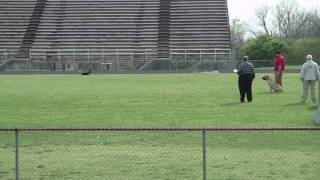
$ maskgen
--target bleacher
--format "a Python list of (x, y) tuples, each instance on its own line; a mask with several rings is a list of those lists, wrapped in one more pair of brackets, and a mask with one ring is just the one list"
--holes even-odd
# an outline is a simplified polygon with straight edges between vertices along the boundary
[(60, 63), (82, 61), (114, 64), (118, 64), (118, 70), (121, 65), (131, 64), (133, 69), (156, 60), (170, 60), (172, 50), (187, 49), (218, 49), (225, 53), (222, 58), (230, 58), (231, 49), (227, 7), (225, 0), (109, 0), (0, 0), (0, 62), (5, 57), (7, 62), (16, 62), (25, 61), (29, 63), (41, 62)]
[(15, 50), (19, 49), (23, 40), (25, 34), (30, 23), (30, 19), (33, 13), (34, 8), (37, 0), (32, 0), (18, 1), (12, 0), (8, 1), (2, 0), (0, 2), (0, 49), (10, 49)]

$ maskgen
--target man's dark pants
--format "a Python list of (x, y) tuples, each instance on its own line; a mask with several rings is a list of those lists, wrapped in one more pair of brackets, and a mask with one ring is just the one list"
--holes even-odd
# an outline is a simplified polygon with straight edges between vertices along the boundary
[(240, 101), (243, 102), (244, 102), (245, 96), (247, 96), (248, 103), (249, 102), (253, 101), (252, 100), (252, 84), (253, 78), (251, 74), (244, 74), (239, 76), (238, 84), (240, 93)]

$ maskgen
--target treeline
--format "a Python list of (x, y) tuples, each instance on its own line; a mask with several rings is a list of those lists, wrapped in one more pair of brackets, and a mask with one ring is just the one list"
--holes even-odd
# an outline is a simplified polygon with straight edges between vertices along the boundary
[[(285, 0), (272, 7), (264, 6), (256, 10), (256, 23), (252, 24), (235, 19), (231, 22), (231, 32), (233, 48), (237, 59), (244, 55), (248, 55), (250, 59), (261, 60), (268, 60), (273, 59), (275, 51), (281, 51), (286, 55), (288, 60), (298, 64), (304, 62), (306, 54), (312, 54), (316, 60), (320, 60), (320, 13), (319, 9), (313, 9), (309, 10), (301, 9), (298, 3), (293, 0)], [(250, 34), (250, 38), (245, 38), (245, 34)]]

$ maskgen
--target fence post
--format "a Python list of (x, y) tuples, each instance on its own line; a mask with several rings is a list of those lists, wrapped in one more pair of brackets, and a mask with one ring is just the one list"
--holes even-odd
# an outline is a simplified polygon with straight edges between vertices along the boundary
[(106, 51), (102, 50), (102, 60), (105, 64), (106, 63), (105, 60), (105, 52)]
[(146, 63), (145, 61), (146, 65), (148, 61), (148, 49), (146, 49), (145, 54), (145, 59)]
[(46, 50), (43, 50), (43, 59), (45, 63), (46, 61)]
[(185, 58), (184, 56), (185, 59), (185, 63), (187, 60), (187, 50), (185, 48), (184, 52)]
[(7, 50), (4, 50), (4, 61), (6, 64), (7, 60)]
[(203, 180), (207, 180), (207, 162), (206, 147), (206, 132), (204, 129), (202, 132), (202, 147), (203, 153), (202, 151), (203, 155)]
[(58, 60), (60, 64), (61, 61), (61, 53), (59, 48), (58, 53)]
[(200, 64), (202, 64), (202, 50), (200, 48)]
[(116, 52), (117, 66), (117, 70), (119, 71), (120, 64), (119, 63), (119, 49), (117, 49)]
[(230, 50), (229, 53), (229, 60), (231, 66), (232, 63), (232, 50)]
[(16, 180), (19, 180), (19, 131), (16, 127), (15, 132), (15, 170)]
[(134, 69), (134, 56), (133, 58), (134, 54), (133, 56), (133, 50), (131, 50), (131, 58), (130, 56), (131, 60), (132, 69)]
[(88, 48), (87, 53), (87, 59), (89, 65), (90, 63), (90, 50)]
[(213, 63), (216, 63), (217, 61), (217, 52), (215, 48), (214, 51), (214, 61), (212, 62), (211, 60), (211, 71), (213, 71)]
[(33, 50), (29, 49), (29, 61), (31, 61), (32, 57), (32, 51)]
[(176, 59), (173, 59), (173, 55), (172, 56), (173, 52), (172, 51), (174, 50), (170, 49), (170, 60), (172, 63), (172, 59), (174, 63), (174, 71), (177, 71), (177, 64)]

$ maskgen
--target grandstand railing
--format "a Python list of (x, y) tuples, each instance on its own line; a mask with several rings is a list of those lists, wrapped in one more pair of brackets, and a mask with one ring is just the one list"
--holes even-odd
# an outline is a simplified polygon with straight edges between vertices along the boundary
[[(61, 49), (33, 49), (29, 50), (26, 50), (22, 52), (27, 55), (28, 58), (24, 58), (24, 60), (29, 62), (34, 61), (46, 62), (49, 56), (54, 56), (53, 60), (57, 62), (61, 62), (63, 60), (77, 61), (76, 56), (81, 58), (77, 60), (83, 60), (88, 61), (99, 59), (100, 60), (104, 60), (107, 55), (128, 55), (131, 59), (136, 54), (140, 55), (144, 55), (145, 59), (148, 60), (148, 58), (154, 58), (157, 52), (156, 50), (152, 49), (110, 49), (106, 50), (100, 49), (69, 49), (65, 50)], [(172, 58), (176, 55), (183, 55), (183, 60), (187, 62), (187, 57), (190, 55), (198, 55), (200, 62), (204, 59), (204, 56), (208, 55), (212, 55), (210, 60), (215, 61), (222, 58), (226, 59), (231, 63), (232, 53), (230, 49), (170, 49), (170, 57)], [(18, 59), (16, 57), (18, 50), (6, 49), (0, 49), (0, 61), (13, 61)], [(68, 56), (68, 59), (63, 58), (63, 56)], [(115, 59), (119, 59), (119, 56), (115, 56)]]
[(109, 55), (115, 56), (111, 59), (119, 60), (121, 55), (128, 55), (127, 61), (134, 59), (134, 55), (143, 55), (145, 61), (149, 61), (151, 57), (152, 59), (156, 52), (151, 49), (110, 49), (106, 50), (96, 49), (69, 49), (65, 50), (61, 49), (34, 49), (23, 51), (27, 58), (18, 58), (16, 57), (18, 50), (13, 50), (7, 49), (9, 50), (0, 50), (0, 60), (5, 62), (10, 61), (15, 61), (38, 62), (43, 62), (52, 61), (58, 63), (65, 61), (73, 62), (83, 61), (90, 62), (107, 60)]
[[(214, 68), (214, 64), (232, 64), (232, 53), (230, 49), (170, 49), (169, 53), (169, 58), (157, 58), (158, 51), (155, 49), (65, 49), (42, 49), (20, 50), (4, 49), (0, 51), (0, 64), (5, 64), (9, 62), (14, 63), (23, 63), (27, 64), (38, 63), (81, 63), (92, 64), (92, 63), (112, 66), (112, 71), (118, 71), (122, 69), (120, 65), (130, 65), (134, 68), (130, 70), (136, 70), (143, 65), (147, 64), (155, 60), (160, 61), (166, 61), (172, 63), (175, 68), (173, 69), (177, 71), (177, 63), (189, 63), (207, 64), (212, 71)], [(18, 54), (23, 57), (18, 57), (17, 54)]]
[[(134, 133), (139, 133), (143, 132), (150, 133), (179, 133), (183, 132), (187, 133), (190, 132), (197, 133), (201, 134), (201, 154), (202, 159), (201, 168), (202, 174), (201, 176), (203, 180), (207, 180), (209, 178), (208, 175), (208, 157), (207, 153), (208, 141), (207, 133), (212, 132), (224, 132), (229, 133), (244, 132), (248, 133), (249, 132), (259, 133), (266, 132), (278, 132), (276, 133), (284, 132), (288, 133), (289, 132), (320, 132), (320, 128), (314, 127), (316, 128), (44, 128), (40, 129), (32, 128), (26, 128), (22, 129), (18, 128), (4, 128), (0, 129), (0, 139), (3, 133), (14, 133), (14, 143), (12, 143), (14, 147), (15, 156), (14, 160), (15, 168), (15, 179), (17, 180), (27, 178), (25, 177), (21, 177), (20, 166), (21, 162), (20, 157), (20, 148), (24, 148), (28, 147), (27, 145), (21, 146), (22, 141), (21, 136), (24, 133), (35, 133), (37, 134), (46, 132), (47, 133), (64, 133), (66, 132), (71, 133), (82, 132), (80, 133), (89, 132), (101, 132), (105, 133), (109, 132)], [(10, 138), (7, 138), (5, 143), (9, 144)], [(314, 142), (315, 148), (319, 145), (318, 142)], [(313, 165), (312, 168), (320, 168), (316, 165)], [(288, 140), (292, 141), (293, 140), (290, 136)], [(161, 142), (164, 146), (166, 142)], [(9, 148), (6, 144), (4, 148)], [(32, 159), (32, 161), (37, 161), (37, 159)], [(307, 176), (310, 177), (317, 176), (315, 175)], [(282, 139), (280, 142), (284, 143)], [(301, 176), (305, 175), (303, 172)], [(33, 140), (38, 141), (36, 138)], [(1, 143), (0, 141), (0, 149), (1, 147)], [(258, 134), (254, 134), (255, 136)], [(37, 138), (41, 139), (40, 137)], [(23, 139), (27, 140), (26, 138)], [(242, 141), (245, 142), (246, 140)]]
[[(192, 57), (195, 61), (199, 61), (200, 63), (205, 62), (215, 62), (223, 60), (231, 64), (232, 62), (232, 53), (231, 49), (171, 49), (170, 52), (170, 57), (173, 61), (177, 59), (181, 61), (181, 59), (186, 62), (188, 61), (188, 56)], [(180, 56), (179, 55), (183, 57), (184, 58), (176, 58), (176, 56)]]

